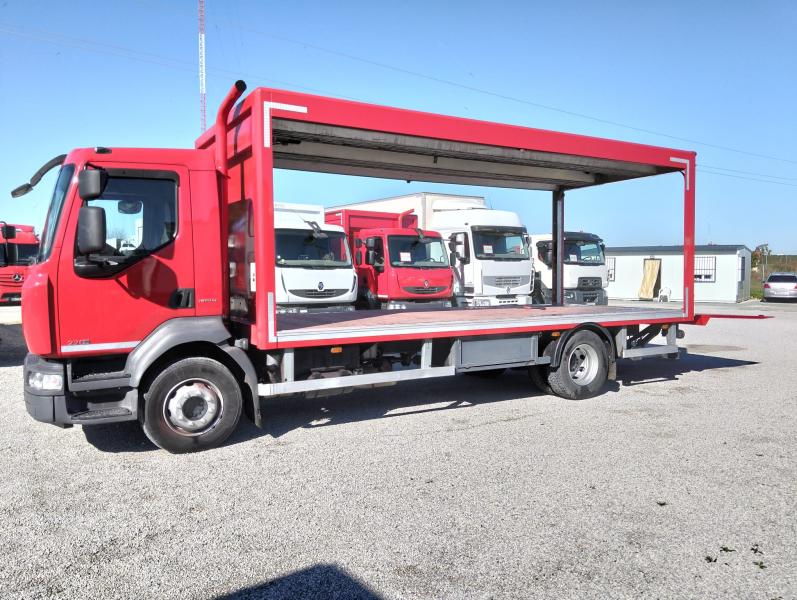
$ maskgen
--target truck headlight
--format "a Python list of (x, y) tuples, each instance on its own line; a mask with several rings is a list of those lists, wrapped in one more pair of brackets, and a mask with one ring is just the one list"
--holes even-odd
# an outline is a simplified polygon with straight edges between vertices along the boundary
[(61, 391), (63, 387), (63, 375), (59, 374), (35, 372), (29, 372), (27, 384), (30, 389), (41, 391)]

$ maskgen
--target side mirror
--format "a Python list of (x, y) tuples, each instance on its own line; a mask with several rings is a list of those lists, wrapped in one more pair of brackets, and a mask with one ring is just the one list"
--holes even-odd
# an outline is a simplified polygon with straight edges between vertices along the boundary
[[(464, 265), (470, 263), (470, 256), (469, 241), (467, 233), (463, 232), (451, 234), (449, 238), (449, 248), (451, 252), (450, 259), (451, 265), (454, 266), (455, 260)], [(462, 252), (459, 252), (458, 248), (462, 247)]]
[(362, 262), (362, 257), (360, 252), (358, 250), (355, 254), (355, 265), (357, 266), (361, 266)]
[(368, 249), (365, 256), (366, 256), (365, 260), (366, 264), (370, 265), (374, 265), (374, 264), (376, 260), (375, 251), (372, 249)]
[(6, 240), (10, 240), (16, 238), (16, 226), (12, 225), (3, 224), (1, 231), (2, 237)]
[(95, 199), (101, 196), (107, 182), (107, 174), (105, 170), (101, 169), (87, 169), (80, 172), (78, 178), (78, 185), (79, 195), (82, 200), (90, 200)]
[(357, 238), (353, 241), (355, 241), (355, 247), (357, 248), (361, 248), (363, 245), (363, 243), (361, 239), (359, 238)]
[(100, 207), (93, 207), (85, 206), (80, 208), (78, 222), (77, 241), (78, 251), (81, 255), (87, 256), (93, 253), (98, 253), (104, 248), (106, 241), (106, 222), (105, 211)]
[(548, 247), (545, 255), (546, 259), (545, 260), (548, 265), (552, 265), (553, 263), (553, 249), (552, 247)]
[(365, 242), (366, 249), (369, 251), (373, 251), (375, 248), (375, 238), (371, 237), (373, 238), (367, 238)]

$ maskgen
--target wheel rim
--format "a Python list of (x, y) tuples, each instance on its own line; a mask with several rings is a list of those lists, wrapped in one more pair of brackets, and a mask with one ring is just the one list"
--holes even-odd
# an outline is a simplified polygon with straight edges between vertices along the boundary
[(582, 386), (586, 386), (593, 382), (597, 375), (599, 367), (599, 359), (598, 354), (594, 347), (588, 344), (579, 344), (573, 348), (568, 358), (568, 368), (570, 375), (572, 381), (578, 385)]
[(214, 426), (219, 420), (223, 412), (223, 397), (217, 386), (206, 380), (194, 378), (182, 382), (174, 386), (167, 395), (164, 404), (164, 419), (167, 425), (175, 432), (184, 436), (195, 436), (203, 434)]

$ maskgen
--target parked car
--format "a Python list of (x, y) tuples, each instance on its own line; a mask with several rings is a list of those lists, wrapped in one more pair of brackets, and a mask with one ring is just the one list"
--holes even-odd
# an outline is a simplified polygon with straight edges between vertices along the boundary
[(770, 274), (763, 286), (763, 301), (774, 299), (793, 299), (797, 300), (797, 273), (788, 273), (783, 272)]

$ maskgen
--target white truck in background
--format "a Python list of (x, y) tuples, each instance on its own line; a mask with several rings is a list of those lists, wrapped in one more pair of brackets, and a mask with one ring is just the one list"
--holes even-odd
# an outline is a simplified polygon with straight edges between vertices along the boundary
[(452, 263), (454, 273), (454, 293), (458, 306), (494, 306), (531, 304), (532, 279), (534, 272), (527, 232), (518, 215), (514, 212), (489, 209), (483, 197), (420, 192), (412, 194), (338, 206), (334, 209), (360, 209), (399, 213), (411, 210), (417, 215), (420, 228), (438, 232), (447, 240), (455, 259)]
[(345, 234), (342, 227), (325, 223), (325, 212), (322, 206), (274, 202), (275, 252), (275, 293), (278, 312), (322, 312), (346, 310), (353, 310), (357, 295), (357, 275), (352, 263)]
[[(582, 232), (565, 232), (564, 237), (563, 270), (564, 304), (589, 304), (604, 305), (608, 304), (606, 289), (608, 285), (608, 272), (605, 259), (603, 240), (595, 234)], [(530, 235), (532, 251), (537, 269), (533, 296), (535, 303), (552, 303), (552, 234), (534, 234)]]

